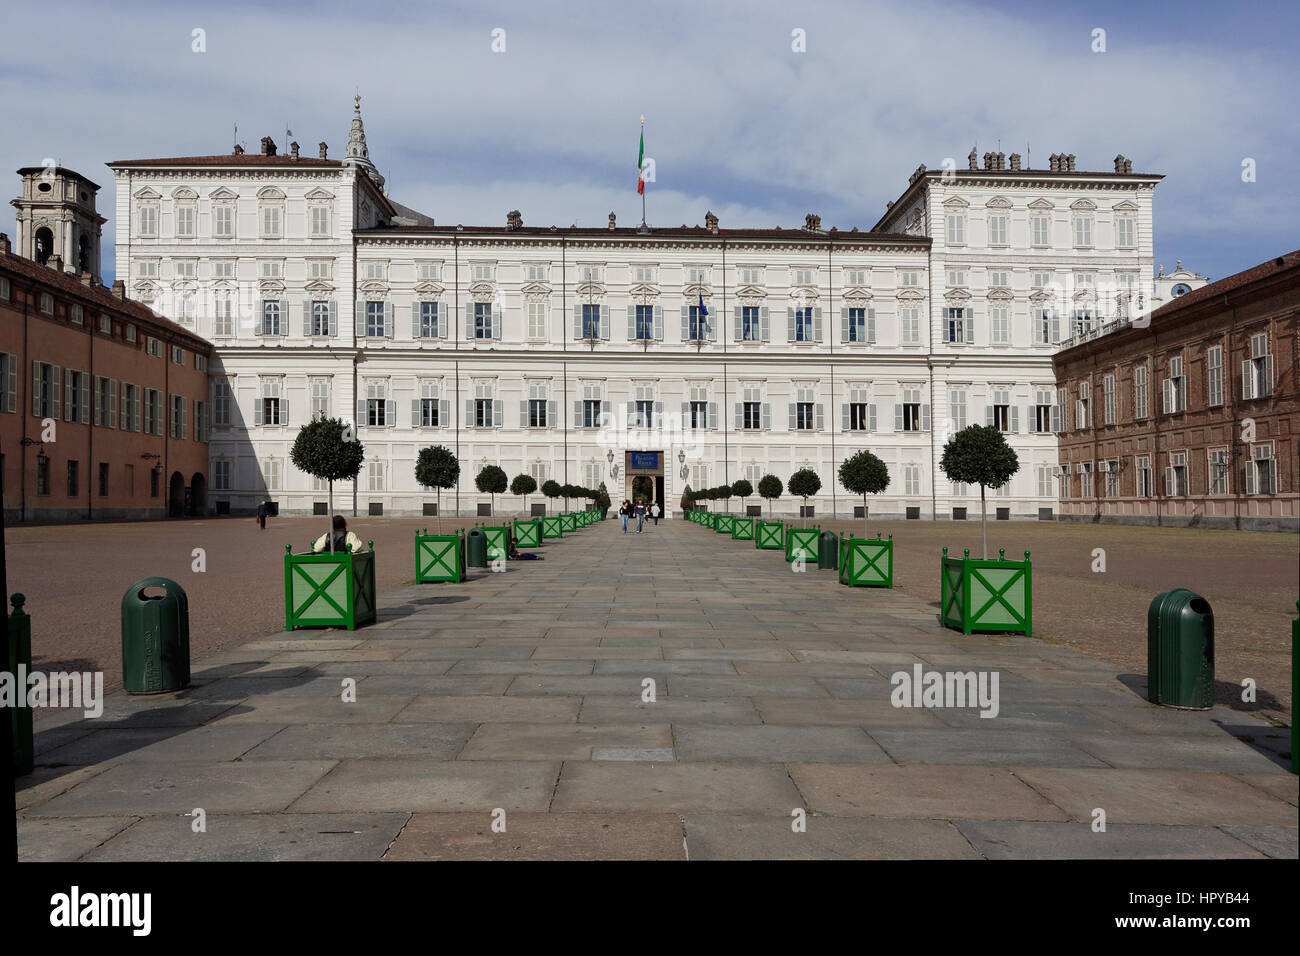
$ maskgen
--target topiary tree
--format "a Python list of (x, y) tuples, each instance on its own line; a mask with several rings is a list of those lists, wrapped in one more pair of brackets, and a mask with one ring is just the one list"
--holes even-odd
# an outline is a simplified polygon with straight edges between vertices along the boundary
[(489, 493), (492, 497), (492, 511), (495, 515), (495, 494), (506, 492), (508, 479), (503, 469), (495, 465), (487, 465), (481, 469), (475, 479), (475, 484), (480, 493)]
[(541, 488), (543, 495), (550, 499), (557, 499), (562, 493), (562, 486), (556, 480), (551, 479), (542, 483)]
[(758, 487), (758, 494), (769, 501), (769, 514), (770, 516), (771, 502), (782, 496), (784, 489), (782, 481), (774, 475), (768, 474), (761, 477)]
[(522, 473), (515, 476), (510, 485), (510, 490), (512, 494), (520, 496), (523, 501), (524, 512), (526, 517), (527, 504), (526, 497), (537, 490), (537, 481), (530, 475)]
[(423, 447), (418, 454), (415, 469), (416, 480), (423, 487), (436, 489), (438, 502), (437, 511), (438, 533), (441, 533), (440, 521), (441, 517), (440, 497), (442, 490), (454, 487), (458, 481), (460, 468), (459, 463), (452, 451), (440, 445)]
[(985, 494), (987, 488), (1000, 488), (1019, 470), (1018, 456), (1007, 443), (1002, 432), (992, 426), (971, 425), (955, 434), (946, 444), (940, 462), (941, 468), (950, 481), (979, 484), (981, 492), (981, 524), (984, 558), (988, 558)]
[(596, 491), (594, 503), (597, 510), (601, 511), (603, 516), (611, 506), (611, 502), (606, 485), (602, 480), (599, 487)]
[[(338, 418), (315, 418), (300, 429), (290, 452), (291, 461), (300, 471), (327, 482), (331, 532), (333, 511), (332, 502), (332, 486), (334, 481), (355, 480), (364, 460), (364, 446), (356, 439), (354, 427)], [(333, 535), (328, 533), (329, 548), (333, 552)]]
[(688, 483), (684, 488), (680, 502), (684, 514), (692, 510), (694, 506), (696, 495), (692, 490)]
[(731, 485), (731, 493), (742, 500), (742, 514), (746, 508), (745, 499), (754, 493), (754, 489), (751, 483), (747, 480), (742, 478), (738, 480)]
[[(804, 510), (806, 511), (808, 497), (817, 494), (821, 487), (821, 482), (816, 472), (810, 469), (800, 469), (791, 476), (789, 483), (789, 489), (791, 493), (804, 498)], [(801, 516), (801, 527), (804, 520)]]
[(864, 506), (864, 534), (866, 533), (867, 517), (867, 494), (878, 494), (887, 488), (890, 482), (888, 469), (884, 462), (868, 450), (863, 450), (845, 460), (838, 470), (839, 479), (842, 485), (851, 492), (862, 495)]

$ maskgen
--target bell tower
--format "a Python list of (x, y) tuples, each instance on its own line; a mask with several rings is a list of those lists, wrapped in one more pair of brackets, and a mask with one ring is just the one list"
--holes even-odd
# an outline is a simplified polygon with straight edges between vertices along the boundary
[(77, 273), (88, 272), (97, 278), (100, 274), (100, 243), (102, 226), (107, 220), (96, 212), (96, 195), (100, 187), (74, 171), (55, 165), (24, 167), (17, 172), (22, 179), (20, 197), (10, 201), (16, 209), (17, 237), (16, 250), (21, 256), (48, 266), (59, 260), (63, 270)]

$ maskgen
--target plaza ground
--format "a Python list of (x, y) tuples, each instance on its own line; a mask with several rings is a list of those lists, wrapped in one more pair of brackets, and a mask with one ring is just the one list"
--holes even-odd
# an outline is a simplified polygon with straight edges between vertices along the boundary
[[(1217, 700), (1225, 705), (1290, 721), (1290, 633), (1300, 576), (1300, 545), (1294, 535), (1090, 524), (989, 521), (990, 554), (1005, 547), (1008, 558), (1032, 551), (1035, 638), (1080, 650), (1132, 673), (1146, 673), (1146, 609), (1157, 592), (1184, 586), (1208, 598), (1216, 614)], [(9, 591), (25, 593), (33, 620), (34, 663), (43, 669), (103, 670), (108, 687), (121, 684), (120, 600), (130, 583), (153, 574), (173, 578), (185, 588), (190, 599), (192, 655), (195, 659), (284, 628), (283, 559), (285, 543), (299, 552), (327, 526), (321, 518), (270, 519), (264, 532), (249, 518), (9, 528)], [(869, 534), (894, 534), (896, 587), (937, 609), (940, 551), (981, 553), (979, 521), (962, 522), (868, 522)], [(433, 519), (349, 518), (361, 538), (375, 540), (381, 607), (393, 590), (413, 581), (413, 532), (433, 525)], [(809, 523), (862, 536), (863, 521), (812, 519)], [(1241, 701), (1241, 681), (1253, 677), (1259, 691), (1254, 705)], [(206, 572), (192, 571), (194, 548), (205, 549)], [(686, 568), (681, 584), (691, 585), (710, 568)], [(1106, 573), (1092, 572), (1096, 548), (1105, 550)], [(679, 520), (648, 527), (648, 533), (665, 533), (684, 524)], [(473, 526), (474, 519), (445, 520), (444, 529)], [(608, 576), (605, 568), (592, 564), (590, 574)]]
[[(43, 573), (58, 580), (32, 608), (79, 605), (89, 625), (135, 576), (168, 571), (190, 589), (197, 638), (194, 687), (150, 698), (111, 694), (100, 719), (53, 711), (38, 723), (36, 771), (18, 783), (20, 855), (27, 860), (197, 859), (1024, 858), (1296, 858), (1298, 779), (1285, 768), (1290, 734), (1253, 714), (1221, 707), (1201, 712), (1159, 708), (1145, 701), (1145, 669), (1118, 666), (1039, 637), (963, 634), (939, 627), (919, 570), (920, 593), (842, 588), (831, 572), (794, 573), (780, 557), (680, 520), (625, 537), (611, 520), (546, 545), (545, 561), (511, 564), (503, 575), (477, 571), (464, 584), (410, 585), (412, 522), (353, 522), (381, 551), (380, 620), (360, 630), (282, 630), (282, 541), (303, 542), (321, 522), (294, 519), (261, 533), (251, 521), (54, 529), (24, 553), (10, 540), (11, 591), (26, 577), (40, 583), (36, 555), (57, 563)], [(987, 720), (974, 708), (898, 708), (890, 701), (891, 675), (919, 665), (928, 670), (997, 671), (1000, 712)], [(1020, 533), (1040, 555), (1058, 541), (1090, 551), (1075, 528), (1001, 525), (989, 540)], [(1276, 536), (1240, 536), (1273, 557), (1234, 555), (1244, 573), (1287, 556)], [(200, 649), (214, 599), (230, 603), (223, 649)], [(1099, 544), (1122, 553), (1129, 529), (1093, 528)], [(1072, 559), (1044, 557), (1046, 582), (1067, 581)], [(190, 573), (191, 548), (207, 546), (207, 573)], [(77, 653), (108, 658), (106, 638)], [(356, 680), (356, 702), (341, 699), (344, 678)], [(976, 524), (944, 531), (979, 540)], [(204, 809), (206, 830), (194, 832), (194, 808)], [(805, 833), (790, 826), (800, 810), (808, 815)], [(1092, 827), (1098, 807), (1107, 814), (1104, 833)], [(1036, 609), (1048, 600), (1035, 580)], [(72, 567), (87, 568), (79, 590)]]

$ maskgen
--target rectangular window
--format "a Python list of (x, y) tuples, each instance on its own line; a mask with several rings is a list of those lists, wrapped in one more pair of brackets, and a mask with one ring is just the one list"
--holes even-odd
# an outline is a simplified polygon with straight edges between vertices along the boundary
[(1073, 333), (1076, 338), (1081, 338), (1095, 331), (1098, 327), (1095, 314), (1090, 308), (1074, 309), (1072, 323)]
[(1186, 497), (1189, 493), (1187, 458), (1186, 452), (1172, 452), (1169, 457), (1170, 463), (1166, 470), (1165, 482), (1166, 484), (1165, 493), (1167, 497)]
[(921, 480), (921, 469), (919, 465), (907, 465), (903, 467), (904, 483), (904, 494), (908, 496), (915, 496), (920, 494)]
[(55, 307), (53, 296), (48, 293), (41, 293), (40, 298), (40, 311), (45, 314), (50, 315), (54, 315)]
[(281, 474), (281, 462), (277, 459), (268, 459), (263, 462), (263, 476), (265, 488), (269, 491), (278, 491), (280, 488)]
[(1134, 414), (1136, 420), (1145, 420), (1148, 416), (1148, 372), (1145, 365), (1134, 366), (1133, 374), (1134, 378)]
[(1256, 399), (1272, 395), (1274, 387), (1274, 357), (1269, 351), (1268, 333), (1250, 335), (1250, 358), (1242, 361), (1242, 397), (1246, 400)]
[(217, 292), (214, 299), (214, 337), (231, 337), (234, 333), (233, 318), (234, 314), (233, 299), (229, 292)]
[(32, 415), (38, 418), (59, 418), (60, 405), (61, 373), (59, 367), (44, 362), (33, 362)]
[(547, 339), (547, 304), (542, 301), (528, 301), (527, 308), (528, 337), (534, 339)]
[(387, 382), (366, 382), (365, 415), (364, 424), (368, 427), (387, 427), (397, 422), (390, 420), (387, 386)]
[(0, 353), (0, 411), (14, 414), (17, 410), (17, 392), (19, 369), (18, 357), (10, 353)]
[(1222, 346), (1211, 346), (1207, 351), (1207, 404), (1212, 407), (1223, 405), (1224, 400), (1223, 387), (1223, 351)]
[(309, 260), (309, 277), (313, 279), (328, 280), (332, 278), (331, 269), (332, 264), (330, 260)]
[(992, 393), (990, 424), (999, 431), (1004, 432), (1012, 431), (1012, 410), (1010, 400), (1010, 391), (1006, 389), (994, 389)]
[(474, 340), (489, 340), (493, 338), (493, 325), (492, 304), (488, 302), (474, 303)]
[(79, 461), (70, 459), (67, 463), (67, 496), (73, 498), (78, 497), (79, 493)]
[(791, 284), (798, 286), (811, 286), (815, 284), (814, 275), (815, 270), (807, 269), (793, 269), (791, 272)]
[(689, 341), (702, 341), (708, 338), (709, 324), (707, 315), (701, 315), (699, 306), (695, 305), (688, 308), (688, 333)]
[(1031, 217), (1031, 244), (1036, 247), (1046, 247), (1050, 245), (1050, 217), (1045, 215), (1036, 215)]
[(330, 416), (331, 403), (330, 398), (330, 381), (326, 379), (312, 379), (310, 384), (311, 400), (310, 412), (313, 419), (320, 418), (326, 418)]
[(213, 206), (213, 234), (215, 238), (233, 238), (234, 232), (234, 206), (230, 204), (218, 204)]
[(432, 383), (426, 383), (421, 386), (421, 397), (419, 401), (419, 427), (442, 427), (445, 423), (441, 419), (439, 395), (439, 385)]
[(814, 317), (814, 310), (810, 308), (794, 309), (795, 325), (795, 333), (794, 342), (812, 342), (815, 336)]
[(634, 314), (635, 322), (635, 339), (641, 341), (654, 339), (653, 305), (636, 305)]
[[(440, 282), (442, 278), (442, 263), (423, 262), (419, 264), (419, 275), (421, 281), (436, 281)], [(545, 281), (545, 275), (543, 270), (543, 275), (539, 278), (530, 272), (527, 278), (539, 281)], [(529, 269), (545, 269), (545, 267), (534, 266), (530, 266)]]
[(98, 496), (103, 497), (107, 497), (109, 493), (109, 463), (101, 461), (98, 465)]
[(1054, 498), (1057, 494), (1057, 490), (1052, 467), (1047, 465), (1040, 465), (1037, 469), (1037, 496), (1041, 498)]
[(266, 425), (280, 425), (285, 424), (283, 412), (283, 401), (281, 395), (281, 382), (277, 379), (263, 381), (262, 393), (260, 404), (261, 413), (260, 420), (257, 424)]
[(1149, 456), (1139, 456), (1136, 460), (1136, 467), (1135, 484), (1137, 498), (1150, 498), (1152, 494), (1152, 482), (1151, 461)]
[(367, 260), (363, 266), (363, 278), (368, 280), (385, 281), (387, 274), (388, 261), (378, 260)]
[(436, 338), (440, 336), (439, 319), (439, 303), (434, 301), (421, 301), (419, 309), (420, 322), (419, 333), (420, 338)]
[(995, 246), (1004, 246), (1008, 244), (1007, 234), (1008, 234), (1007, 226), (1008, 220), (1005, 215), (997, 215), (989, 217), (989, 244)]
[(949, 213), (947, 216), (947, 240), (950, 245), (957, 245), (964, 244), (965, 240), (965, 215), (961, 213)]
[(582, 339), (598, 339), (602, 337), (601, 333), (600, 318), (601, 306), (597, 304), (583, 304), (581, 308), (582, 324)]
[(1075, 428), (1080, 429), (1089, 428), (1091, 423), (1090, 412), (1091, 382), (1080, 382), (1078, 390), (1078, 397), (1076, 405)]
[(173, 394), (170, 398), (170, 437), (174, 439), (184, 439), (187, 433), (186, 410), (186, 402), (184, 396)]
[(328, 207), (320, 206), (313, 206), (311, 209), (311, 235), (315, 237), (327, 236), (329, 233), (329, 211)]
[(902, 393), (902, 399), (898, 406), (896, 417), (896, 430), (906, 432), (924, 431), (928, 429), (928, 406), (923, 407), (921, 403), (921, 388), (903, 388)]
[(755, 286), (761, 285), (764, 281), (764, 269), (760, 267), (744, 267), (739, 270), (740, 274), (740, 285)]
[(262, 302), (262, 334), (266, 336), (278, 336), (283, 334), (281, 307), (279, 300), (267, 299)]
[(581, 427), (588, 428), (600, 428), (601, 408), (602, 403), (599, 398), (589, 398), (584, 399), (582, 409), (582, 420)]
[(910, 270), (899, 272), (899, 284), (903, 287), (919, 287), (919, 272)]
[(261, 235), (265, 238), (277, 238), (281, 236), (282, 216), (282, 209), (278, 206), (271, 205), (262, 207), (261, 214)]
[(1084, 498), (1090, 498), (1094, 497), (1093, 484), (1093, 466), (1092, 462), (1085, 462), (1078, 465), (1081, 481), (1081, 496)]
[(703, 267), (691, 267), (687, 269), (687, 285), (708, 285), (710, 282), (710, 270)]
[(743, 388), (741, 408), (741, 419), (738, 424), (743, 428), (749, 430), (760, 430), (763, 426), (762, 414), (761, 391), (758, 387)]
[(493, 412), (493, 400), (486, 398), (476, 398), (474, 406), (475, 419), (474, 423), (475, 427), (484, 428), (494, 427)]
[(950, 412), (954, 433), (963, 430), (967, 425), (967, 393), (965, 389), (950, 390)]
[(314, 300), (310, 302), (311, 316), (311, 322), (309, 330), (312, 337), (324, 337), (329, 335), (330, 329), (330, 305), (328, 301)]
[(140, 235), (146, 237), (153, 237), (157, 235), (158, 207), (154, 205), (141, 205), (139, 209), (138, 221)]
[(812, 430), (816, 428), (813, 395), (812, 389), (798, 389), (796, 393), (796, 400), (794, 404), (792, 425), (795, 430)]
[(196, 371), (205, 372), (207, 371), (207, 357), (201, 354), (195, 353), (194, 358), (194, 366)]
[(580, 267), (580, 281), (587, 283), (598, 283), (602, 282), (603, 270), (601, 266), (593, 265), (588, 265)]
[(385, 321), (386, 303), (382, 301), (366, 301), (366, 329), (365, 333), (367, 338), (380, 338), (385, 337), (386, 333)]
[(991, 307), (990, 312), (991, 342), (996, 345), (1005, 345), (1010, 344), (1010, 309), (1006, 306), (996, 305)]
[(1131, 248), (1135, 246), (1135, 220), (1129, 216), (1120, 216), (1115, 220), (1116, 232), (1116, 244), (1118, 248)]
[(1103, 409), (1105, 425), (1116, 425), (1116, 402), (1115, 378), (1112, 373), (1103, 377)]
[(174, 364), (185, 366), (185, 353), (182, 347), (176, 346), (171, 346), (170, 352), (171, 360)]
[(1208, 453), (1208, 494), (1221, 496), (1228, 494), (1228, 449), (1211, 449)]
[(946, 272), (946, 285), (950, 287), (965, 287), (967, 284), (967, 272), (963, 269), (948, 269)]
[(261, 278), (266, 279), (279, 279), (283, 278), (283, 264), (281, 260), (275, 259), (273, 260), (261, 260), (259, 264)]
[(229, 426), (231, 422), (231, 389), (229, 383), (219, 382), (214, 385), (213, 402), (213, 413), (214, 425), (221, 426)]
[(548, 401), (544, 398), (529, 398), (527, 409), (527, 426), (533, 428), (544, 428), (548, 427), (547, 409)]
[(990, 288), (1009, 288), (1010, 284), (1008, 280), (1009, 273), (1002, 271), (992, 271), (988, 273), (988, 284)]
[(913, 307), (900, 308), (901, 343), (905, 345), (915, 345), (920, 343), (920, 309)]
[(1246, 464), (1245, 494), (1250, 495), (1272, 495), (1277, 493), (1277, 473), (1272, 442), (1252, 445), (1250, 449), (1250, 456)]
[(1111, 460), (1105, 463), (1107, 467), (1106, 476), (1106, 483), (1105, 496), (1111, 498), (1117, 498), (1119, 495), (1119, 483), (1120, 473), (1118, 460)]
[(867, 285), (867, 270), (857, 269), (847, 269), (845, 272), (845, 282), (846, 286), (857, 287), (862, 287)]
[(741, 335), (742, 341), (761, 341), (760, 307), (746, 306), (741, 308)]
[(144, 433), (161, 436), (164, 432), (164, 418), (163, 397), (161, 391), (154, 389), (145, 389), (144, 396)]
[(176, 221), (176, 234), (178, 238), (192, 238), (195, 234), (196, 207), (190, 204), (178, 204), (175, 209)]
[(213, 484), (214, 490), (221, 491), (226, 491), (230, 490), (231, 460), (219, 459), (213, 462)]
[(375, 461), (367, 463), (367, 472), (368, 490), (371, 492), (381, 492), (385, 490), (385, 470), (383, 462)]
[(1174, 356), (1169, 359), (1169, 366), (1170, 376), (1164, 381), (1163, 402), (1163, 410), (1165, 414), (1179, 413), (1185, 410), (1185, 386), (1183, 374), (1183, 361), (1181, 356)]
[(967, 309), (958, 307), (945, 308), (945, 342), (959, 344), (967, 342)]
[(847, 331), (846, 342), (864, 343), (868, 342), (867, 315), (867, 308), (855, 307), (847, 308)]
[(1083, 216), (1081, 215), (1074, 218), (1074, 246), (1077, 248), (1090, 248), (1092, 245), (1092, 231), (1093, 221), (1091, 216)]

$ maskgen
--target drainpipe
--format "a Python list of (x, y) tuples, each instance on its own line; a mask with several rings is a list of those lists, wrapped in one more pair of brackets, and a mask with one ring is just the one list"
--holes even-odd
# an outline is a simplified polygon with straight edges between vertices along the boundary
[[(95, 331), (92, 323), (83, 308), (83, 320), (89, 336), (89, 371), (86, 373), (89, 377), (88, 395), (93, 395), (94, 385), (94, 347)], [(95, 467), (93, 448), (94, 444), (94, 432), (95, 426), (93, 412), (93, 397), (92, 406), (87, 436), (88, 447), (87, 456), (89, 465)], [(93, 520), (93, 496), (94, 492), (91, 486), (91, 480), (87, 480), (87, 521)]]
[[(1240, 431), (1237, 425), (1237, 391), (1233, 389), (1229, 363), (1232, 359), (1232, 343), (1234, 339), (1237, 322), (1236, 307), (1229, 304), (1230, 296), (1224, 294), (1224, 305), (1230, 309), (1232, 318), (1224, 351), (1223, 374), (1225, 392), (1232, 394), (1229, 405), (1231, 415), (1230, 424), (1231, 443), (1228, 460), (1225, 464), (1226, 473), (1225, 480), (1231, 481), (1234, 492), (1234, 529), (1241, 530), (1240, 518), (1241, 490), (1244, 481), (1235, 480), (1235, 463), (1240, 453), (1245, 466), (1250, 466), (1250, 462), (1245, 461), (1245, 452), (1239, 452)], [(1273, 493), (1277, 493), (1277, 480)]]
[(833, 318), (833, 270), (832, 251), (833, 237), (828, 231), (827, 236), (828, 275), (828, 312), (832, 313), (827, 318), (827, 324), (824, 328), (832, 358), (830, 369), (829, 417), (831, 442), (831, 467), (830, 482), (832, 502), (832, 521), (837, 518), (836, 462), (835, 429), (834, 368), (833, 356), (834, 348), (834, 339), (833, 332), (835, 325)]
[[(454, 302), (452, 322), (454, 335), (454, 351), (459, 354), (459, 330), (462, 319), (459, 307), (459, 237), (453, 234), (454, 266), (453, 282), (454, 286)], [(460, 416), (461, 404), (460, 395), (459, 362), (457, 358), (454, 362), (454, 407), (453, 411), (455, 424), (455, 453), (458, 463), (460, 459), (460, 433), (461, 425)], [(458, 471), (455, 493), (455, 515), (460, 517), (460, 479)]]
[(25, 373), (20, 375), (23, 403), (17, 410), (22, 421), (22, 437), (20, 465), (20, 522), (26, 523), (26, 484), (27, 424), (31, 399), (25, 386), (30, 379), (30, 370), (32, 359), (30, 354), (29, 331), (29, 296), (26, 289), (23, 296), (23, 352)]
[[(351, 245), (352, 257), (352, 284), (351, 301), (354, 312), (352, 327), (352, 376), (354, 417), (361, 418), (355, 414), (359, 398), (359, 377), (358, 372), (359, 356), (357, 348), (357, 323), (359, 318), (357, 314), (357, 270), (358, 266), (357, 245), (355, 232), (356, 222), (356, 207), (354, 201), (354, 233)], [(355, 519), (358, 515), (358, 495), (359, 475), (353, 479), (353, 494), (352, 515)], [(358, 434), (363, 422), (357, 420), (355, 429)]]
[[(567, 352), (568, 315), (567, 308), (567, 260), (566, 237), (561, 234), (562, 270), (561, 275), (562, 309), (561, 327), (562, 331), (562, 351)], [(568, 404), (567, 391), (567, 362), (562, 364), (564, 371), (564, 383), (563, 387), (566, 410), (566, 426), (563, 437), (563, 484), (568, 484), (568, 451), (567, 408)]]

